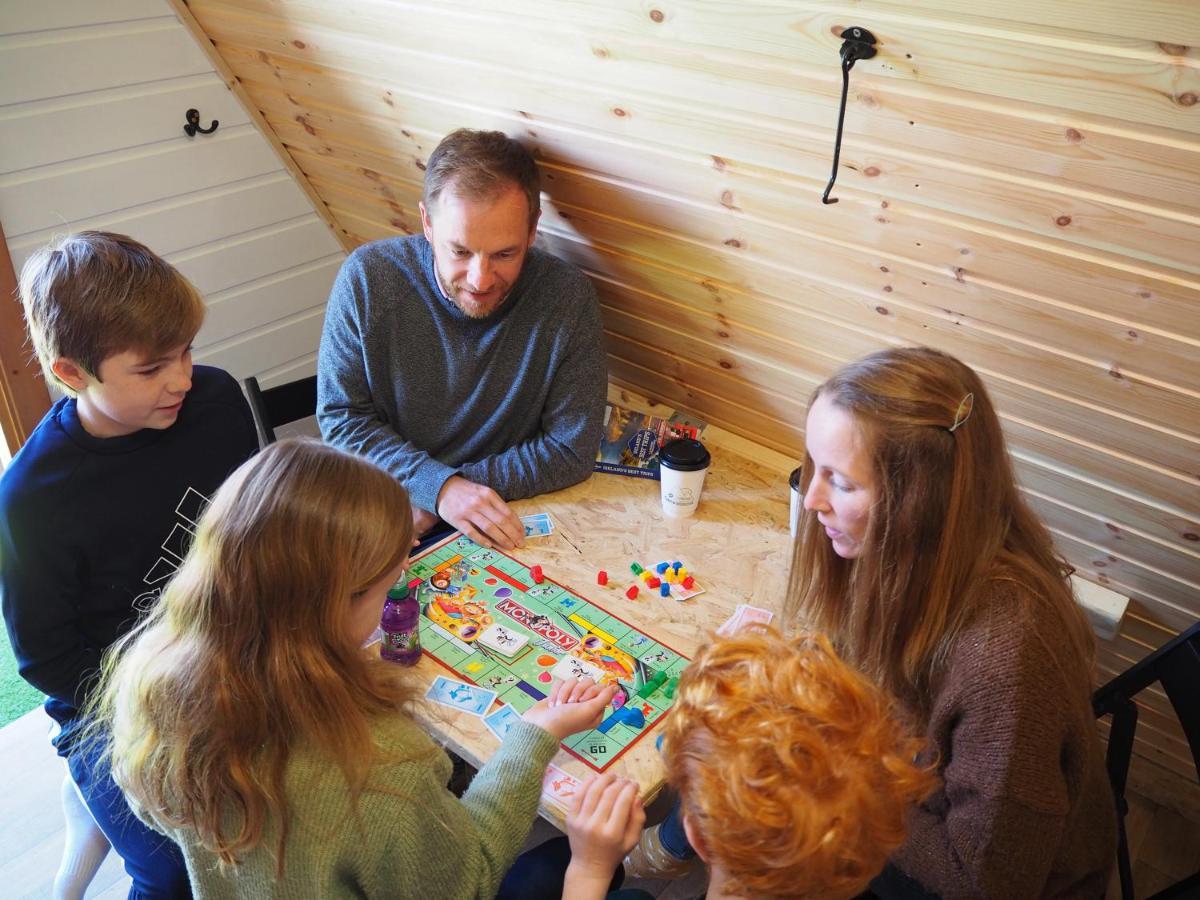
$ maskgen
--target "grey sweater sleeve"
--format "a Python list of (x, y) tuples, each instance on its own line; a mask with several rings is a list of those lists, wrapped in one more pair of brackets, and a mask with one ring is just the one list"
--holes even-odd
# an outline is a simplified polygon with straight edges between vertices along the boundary
[(459, 473), (473, 482), (488, 485), (508, 501), (562, 489), (583, 480), (591, 474), (602, 431), (607, 381), (607, 361), (597, 300), (591, 282), (581, 277), (572, 287), (580, 296), (570, 298), (570, 306), (579, 313), (570, 326), (572, 331), (566, 355), (559, 360), (542, 413), (540, 432), (531, 439), (479, 460), (466, 463), (459, 467)]
[(364, 329), (367, 294), (366, 278), (358, 253), (347, 258), (338, 275), (329, 298), (318, 358), (318, 421), (323, 438), (328, 443), (362, 455), (394, 476), (405, 485), (415, 506), (434, 512), (438, 494), (445, 481), (457, 472), (454, 468), (444, 464), (410, 442), (382, 417), (374, 404), (366, 373)]

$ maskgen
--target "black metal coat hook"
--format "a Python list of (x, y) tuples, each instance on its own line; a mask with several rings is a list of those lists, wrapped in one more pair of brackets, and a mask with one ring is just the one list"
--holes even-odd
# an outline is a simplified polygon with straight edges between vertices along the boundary
[(837, 176), (843, 132), (843, 126), (847, 100), (850, 70), (858, 59), (870, 59), (876, 55), (875, 38), (868, 30), (857, 26), (844, 28), (842, 35), (844, 41), (840, 50), (842, 77), (842, 88), (831, 176), (822, 198), (824, 205), (837, 203), (838, 199), (829, 197)]
[(182, 128), (189, 137), (194, 137), (196, 133), (205, 134), (211, 134), (218, 128), (219, 122), (215, 118), (207, 129), (200, 126), (200, 115), (198, 109), (188, 109), (185, 115), (186, 123)]

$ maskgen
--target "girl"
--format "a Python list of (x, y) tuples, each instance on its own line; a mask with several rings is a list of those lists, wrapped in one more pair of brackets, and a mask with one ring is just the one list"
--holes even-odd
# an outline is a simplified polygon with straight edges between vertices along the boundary
[[(1018, 492), (997, 416), (980, 378), (965, 364), (935, 349), (911, 348), (883, 350), (845, 367), (817, 389), (810, 403), (801, 484), (805, 499), (789, 583), (786, 618), (829, 635), (844, 658), (899, 700), (914, 728), (926, 735), (944, 785), (912, 812), (909, 837), (871, 889), (881, 897), (1101, 897), (1115, 853), (1115, 809), (1090, 703), (1094, 643), (1087, 622), (1072, 598), (1065, 565), (1056, 556), (1048, 533)], [(659, 832), (646, 832), (637, 851), (656, 858), (686, 856), (669, 821)]]
[(562, 738), (597, 723), (613, 691), (580, 682), (556, 685), (552, 697), (526, 712), (459, 802), (446, 788), (451, 762), (409, 716), (414, 691), (402, 670), (360, 647), (378, 623), (388, 587), (401, 578), (412, 541), (412, 517), (406, 492), (391, 477), (365, 461), (317, 442), (290, 440), (272, 445), (238, 469), (220, 489), (201, 520), (191, 552), (157, 606), (105, 662), (97, 720), (111, 730), (111, 771), (140, 817), (181, 844), (194, 891), (200, 896), (491, 897), (523, 842), (536, 812), (543, 772)]

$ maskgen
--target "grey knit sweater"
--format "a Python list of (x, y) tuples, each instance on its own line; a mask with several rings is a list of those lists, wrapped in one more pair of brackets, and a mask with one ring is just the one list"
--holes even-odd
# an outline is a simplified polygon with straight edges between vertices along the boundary
[(409, 718), (399, 713), (377, 722), (373, 735), (386, 760), (373, 768), (356, 810), (351, 807), (344, 777), (331, 761), (310, 749), (297, 748), (288, 763), (286, 781), (290, 818), (282, 878), (277, 878), (274, 851), (278, 837), (277, 822), (269, 825), (265, 842), (247, 856), (231, 875), (219, 872), (215, 855), (201, 847), (192, 829), (168, 830), (183, 850), (194, 895), (201, 900), (231, 900), (311, 898), (426, 898), (430, 900), (464, 900), (493, 897), (528, 835), (536, 815), (543, 773), (559, 745), (552, 735), (536, 726), (520, 721), (509, 730), (500, 749), (479, 772), (460, 801), (446, 787), (452, 770), (448, 756)]
[(416, 506), (433, 511), (443, 483), (454, 474), (491, 487), (508, 500), (560, 489), (588, 477), (592, 469), (602, 426), (607, 374), (599, 310), (592, 284), (575, 267), (537, 249), (531, 250), (508, 299), (495, 313), (483, 320), (472, 320), (442, 295), (437, 283), (430, 244), (420, 235), (374, 242), (357, 248), (345, 261), (330, 296), (320, 348), (318, 387), (318, 419), (325, 441), (363, 455), (397, 477), (409, 491)]

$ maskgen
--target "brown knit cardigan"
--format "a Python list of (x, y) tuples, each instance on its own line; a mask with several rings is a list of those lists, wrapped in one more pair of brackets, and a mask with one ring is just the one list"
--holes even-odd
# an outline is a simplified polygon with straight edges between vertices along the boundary
[(1062, 638), (1059, 620), (1040, 621), (1012, 583), (997, 583), (977, 622), (967, 628), (954, 648), (934, 698), (927, 735), (939, 755), (943, 786), (912, 814), (909, 840), (892, 856), (893, 865), (945, 900), (960, 898), (1101, 898), (1116, 854), (1116, 816), (1099, 738), (1086, 693), (1092, 674)]

